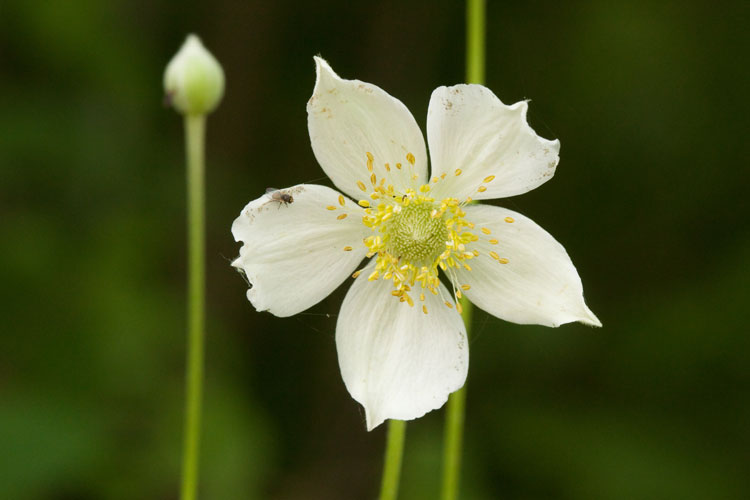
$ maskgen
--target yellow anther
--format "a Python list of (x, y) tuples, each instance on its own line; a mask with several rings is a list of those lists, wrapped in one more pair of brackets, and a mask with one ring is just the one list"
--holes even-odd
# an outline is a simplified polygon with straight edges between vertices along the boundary
[(452, 309), (453, 307), (453, 306), (449, 301), (445, 301), (444, 303), (447, 307)]
[(480, 254), (480, 252), (476, 249), (472, 251), (472, 254), (475, 256), (473, 257), (478, 257)]
[(477, 190), (479, 192), (484, 192), (488, 189), (484, 186), (480, 186)]
[(343, 195), (339, 195), (338, 200), (338, 201), (341, 206), (345, 206), (345, 199)]
[(472, 271), (472, 269), (468, 264), (464, 263), (463, 262), (463, 267), (468, 271)]
[(352, 278), (356, 278), (355, 279), (361, 274), (361, 270), (359, 270), (355, 271), (352, 275)]
[(424, 293), (420, 293), (420, 301), (424, 301), (425, 300), (425, 296)]
[(370, 177), (370, 182), (371, 180), (372, 185), (376, 185), (377, 183), (376, 176), (373, 172)]
[(426, 305), (423, 305), (422, 308), (422, 310), (424, 314), (428, 314), (428, 310)]
[(489, 240), (489, 243), (494, 245), (498, 244), (498, 240), (493, 238)]
[(373, 170), (373, 165), (374, 159), (373, 155), (369, 152), (366, 152), (367, 160), (367, 167), (368, 171), (372, 172)]
[(342, 249), (345, 251), (352, 251), (353, 248), (350, 246), (346, 246)]
[(446, 175), (446, 173), (442, 173), (440, 177), (441, 179), (445, 179)]
[(410, 152), (408, 152), (406, 156), (407, 161), (412, 165), (416, 164), (415, 163), (415, 159), (414, 155)]
[(498, 260), (500, 264), (505, 264), (509, 263), (509, 259), (505, 258), (499, 258)]
[(468, 284), (463, 284), (465, 285), (461, 285), (461, 288), (466, 291), (467, 290), (468, 290), (472, 287)]
[(498, 260), (500, 259), (499, 255), (495, 252), (494, 251), (490, 251), (489, 254), (493, 259)]
[(481, 230), (481, 232), (487, 235), (491, 234), (491, 230), (489, 228), (483, 227), (479, 230)]
[(417, 180), (419, 176), (417, 175), (419, 174), (413, 174), (411, 177), (412, 180)]
[(456, 175), (454, 176), (458, 176), (461, 175), (462, 171), (460, 168), (458, 169), (456, 169), (454, 173)]
[(511, 217), (507, 217), (504, 219), (506, 223), (513, 223), (514, 221), (515, 220)]
[(367, 190), (366, 186), (365, 185), (362, 181), (357, 181), (357, 185), (361, 191), (366, 192)]
[(483, 180), (484, 183), (488, 183), (492, 181), (496, 177), (493, 175), (491, 175), (487, 177)]
[(333, 206), (334, 205), (330, 205), (326, 207), (326, 209), (332, 211), (332, 210), (336, 210), (337, 207)]
[(338, 221), (339, 220), (342, 220), (347, 217), (348, 214), (344, 213), (337, 216)]
[(369, 201), (365, 200), (361, 200), (357, 203), (362, 207), (365, 208), (369, 208), (370, 206), (370, 205)]
[(379, 277), (379, 271), (375, 270), (377, 271), (372, 272), (368, 278), (368, 281), (374, 281), (378, 279)]
[(386, 171), (390, 172), (391, 169), (389, 163), (385, 163), (385, 167)]
[(409, 306), (413, 307), (414, 305), (414, 303), (410, 296), (408, 294), (404, 294), (405, 299)]
[(396, 167), (397, 169), (401, 169), (402, 168), (402, 164), (400, 163), (396, 163)]
[(470, 204), (472, 200), (473, 200), (469, 195), (466, 200), (467, 205), (469, 202)]
[(392, 290), (391, 293), (392, 296), (401, 296), (402, 292), (401, 290)]
[(426, 193), (430, 191), (430, 186), (427, 184), (420, 186), (419, 191), (423, 193)]
[(456, 309), (459, 314), (462, 314), (463, 310), (463, 309), (460, 303), (456, 303)]

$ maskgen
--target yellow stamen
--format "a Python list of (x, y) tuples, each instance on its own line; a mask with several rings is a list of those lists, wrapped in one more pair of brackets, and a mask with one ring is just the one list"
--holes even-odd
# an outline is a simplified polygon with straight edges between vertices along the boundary
[(352, 278), (356, 278), (355, 279), (361, 274), (361, 270), (359, 270), (355, 271), (352, 275)]
[(347, 217), (348, 214), (344, 213), (337, 216), (338, 221), (339, 220), (342, 220)]
[(514, 221), (515, 220), (511, 217), (507, 217), (504, 219), (506, 223), (513, 223)]
[(346, 246), (342, 249), (345, 251), (352, 251), (352, 247), (350, 246)]
[(341, 206), (345, 206), (345, 199), (343, 195), (339, 195), (338, 200), (338, 201)]
[(466, 291), (467, 290), (469, 290), (471, 288), (469, 284), (463, 284), (465, 285), (461, 285), (461, 288)]
[(370, 206), (370, 205), (369, 201), (365, 200), (361, 200), (357, 203), (362, 207), (365, 208), (369, 208)]
[(332, 211), (332, 210), (336, 210), (337, 207), (330, 205), (326, 207), (326, 209)]
[(463, 310), (463, 309), (460, 303), (456, 303), (456, 309), (459, 314), (462, 314)]
[(483, 227), (479, 229), (481, 230), (481, 232), (487, 235), (491, 234), (491, 230), (489, 228)]
[(498, 245), (498, 240), (493, 238), (493, 239), (488, 240), (490, 244), (496, 245), (497, 243)]
[(416, 164), (415, 163), (415, 158), (414, 156), (410, 151), (406, 156), (407, 161), (412, 165)]
[(373, 172), (373, 174), (371, 174), (370, 179), (372, 185), (377, 185), (376, 176)]
[(379, 271), (375, 270), (377, 271), (372, 272), (368, 278), (368, 281), (374, 281), (378, 279), (379, 277)]
[(447, 307), (452, 309), (453, 307), (453, 305), (448, 301), (446, 301), (444, 302)]
[(462, 171), (461, 169), (456, 169), (455, 172), (455, 176), (457, 176), (461, 175)]
[(422, 308), (424, 314), (428, 314), (428, 310), (426, 305), (423, 305)]
[(373, 170), (373, 166), (374, 158), (371, 152), (366, 152), (367, 160), (367, 167), (368, 171), (372, 172)]
[(483, 180), (484, 183), (488, 183), (492, 181), (496, 177), (493, 175), (491, 175), (487, 177)]
[(480, 186), (477, 190), (479, 192), (484, 192), (488, 189), (484, 186)]
[(385, 163), (385, 167), (386, 171), (390, 172), (391, 169), (389, 163)]
[(366, 186), (365, 185), (362, 181), (357, 181), (357, 185), (361, 191), (366, 192), (367, 190)]
[(498, 260), (500, 264), (505, 264), (509, 263), (509, 259), (505, 258), (499, 258)]

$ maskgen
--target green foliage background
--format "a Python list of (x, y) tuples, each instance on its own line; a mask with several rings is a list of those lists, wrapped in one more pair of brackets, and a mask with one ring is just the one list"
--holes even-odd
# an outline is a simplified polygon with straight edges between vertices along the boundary
[[(266, 189), (313, 181), (327, 184), (308, 144), (305, 107), (314, 83), (313, 54), (322, 54), (343, 77), (372, 81), (403, 101), (424, 127), (428, 98), (434, 87), (464, 80), (464, 24), (462, 2), (273, 2), (13, 1), (0, 2), (0, 479), (0, 499), (173, 499), (178, 487), (185, 326), (184, 171), (181, 119), (162, 106), (161, 71), (189, 31), (196, 31), (223, 64), (227, 75), (227, 97), (208, 123), (208, 312), (206, 413), (202, 465), (203, 499), (373, 499), (380, 474), (383, 428), (366, 433), (363, 415), (340, 381), (333, 337), (338, 307), (349, 283), (305, 314), (283, 320), (255, 312), (245, 298), (246, 285), (228, 263), (239, 251), (228, 229), (244, 205)], [(531, 97), (530, 123), (544, 137), (561, 139), (561, 163), (554, 180), (527, 195), (499, 202), (532, 217), (566, 246), (583, 279), (587, 302), (606, 325), (599, 331), (575, 324), (556, 329), (512, 325), (477, 311), (471, 350), (463, 491), (465, 499), (750, 499), (750, 338), (747, 331), (750, 267), (747, 189), (750, 177), (744, 144), (748, 130), (748, 2), (488, 2), (487, 84), (506, 104)], [(408, 425), (402, 499), (434, 499), (437, 495), (443, 416), (440, 410)]]

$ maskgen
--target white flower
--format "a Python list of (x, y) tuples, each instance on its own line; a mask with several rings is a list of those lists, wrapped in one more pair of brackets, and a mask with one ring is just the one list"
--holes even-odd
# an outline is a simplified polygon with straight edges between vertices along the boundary
[[(443, 405), (449, 394), (463, 386), (468, 369), (468, 345), (457, 299), (463, 293), (480, 308), (497, 317), (517, 323), (553, 326), (575, 321), (602, 326), (583, 301), (581, 279), (562, 245), (527, 217), (504, 208), (468, 203), (473, 200), (512, 196), (532, 190), (553, 176), (558, 160), (559, 142), (539, 138), (526, 122), (527, 102), (506, 106), (488, 89), (477, 84), (438, 88), (432, 93), (427, 120), (427, 136), (432, 158), (432, 178), (428, 178), (427, 155), (423, 136), (407, 107), (378, 87), (361, 81), (340, 79), (323, 59), (316, 57), (317, 77), (314, 93), (308, 104), (308, 125), (313, 151), (324, 171), (347, 197), (327, 187), (301, 184), (251, 201), (231, 227), (235, 239), (244, 243), (234, 265), (245, 273), (251, 285), (247, 295), (257, 310), (289, 317), (317, 303), (339, 286), (366, 257), (374, 257), (354, 275), (355, 279), (344, 300), (336, 326), (336, 342), (341, 373), (349, 393), (365, 408), (368, 431), (389, 418), (411, 420)], [(451, 283), (451, 290), (438, 279), (438, 267)]]

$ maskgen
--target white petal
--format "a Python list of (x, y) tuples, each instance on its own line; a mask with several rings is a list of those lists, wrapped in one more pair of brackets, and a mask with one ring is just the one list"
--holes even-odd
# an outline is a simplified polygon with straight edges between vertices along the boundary
[[(366, 184), (368, 192), (372, 190), (371, 173), (367, 167), (369, 152), (373, 157), (373, 172), (376, 176), (376, 183), (385, 176), (387, 185), (391, 184), (398, 188), (410, 187), (414, 182), (425, 183), (427, 176), (427, 157), (423, 135), (411, 113), (402, 103), (378, 87), (362, 81), (341, 79), (322, 58), (315, 57), (317, 76), (314, 92), (307, 105), (309, 133), (313, 150), (318, 162), (337, 187), (354, 198), (365, 198), (364, 194), (357, 186), (358, 181)], [(413, 155), (414, 166), (406, 159), (409, 154)], [(385, 167), (385, 163), (389, 164), (390, 172)], [(410, 178), (416, 174), (416, 181)]]
[[(301, 184), (281, 191), (293, 195), (293, 202), (288, 204), (273, 200), (271, 194), (267, 194), (249, 203), (232, 225), (232, 233), (236, 241), (244, 242), (239, 257), (231, 264), (243, 271), (251, 285), (247, 293), (248, 298), (258, 311), (268, 311), (282, 318), (303, 311), (326, 297), (350, 275), (368, 252), (362, 240), (371, 231), (361, 223), (362, 208), (345, 197), (345, 207), (339, 204), (339, 193), (327, 187)], [(336, 218), (345, 212), (348, 216), (341, 220)], [(353, 247), (352, 251), (345, 251), (344, 247)], [(337, 209), (328, 210), (328, 205)]]
[[(440, 291), (442, 298), (427, 291), (424, 303), (420, 301), (417, 292), (413, 308), (390, 294), (393, 289), (392, 281), (382, 279), (372, 282), (367, 279), (373, 268), (372, 262), (354, 282), (344, 300), (336, 327), (336, 339), (338, 356), (342, 377), (351, 396), (364, 406), (369, 431), (387, 419), (409, 420), (420, 417), (429, 411), (439, 408), (446, 402), (448, 395), (464, 385), (468, 367), (468, 346), (464, 324), (455, 308), (448, 308), (443, 301), (453, 302), (447, 289), (441, 285)], [(426, 315), (421, 308), (424, 304), (428, 310)]]
[[(461, 85), (450, 87), (439, 87), (433, 92), (428, 109), (427, 134), (434, 177), (446, 173), (446, 179), (435, 186), (433, 193), (439, 197), (448, 197), (482, 199), (501, 198), (520, 194), (532, 190), (551, 178), (558, 163), (559, 141), (549, 141), (538, 136), (526, 121), (527, 103), (523, 101), (507, 107), (488, 89), (480, 85)], [(476, 191), (482, 184), (487, 188), (484, 192)], [(462, 170), (461, 175), (455, 176), (456, 168)], [(493, 180), (483, 183), (489, 176), (494, 176)]]
[[(495, 316), (518, 324), (537, 324), (555, 327), (565, 323), (576, 321), (595, 326), (601, 326), (600, 320), (585, 305), (580, 277), (562, 245), (529, 218), (507, 209), (485, 205), (471, 205), (464, 208), (467, 214), (466, 220), (476, 223), (476, 233), (481, 239), (470, 247), (479, 250), (480, 255), (468, 262), (473, 271), (462, 269), (456, 273), (460, 284), (468, 284), (472, 288), (464, 293), (477, 306)], [(509, 262), (501, 263), (488, 255), (491, 251)], [(489, 236), (481, 232), (479, 228), (487, 228), (492, 232)], [(490, 244), (489, 239), (498, 239), (498, 244)]]

